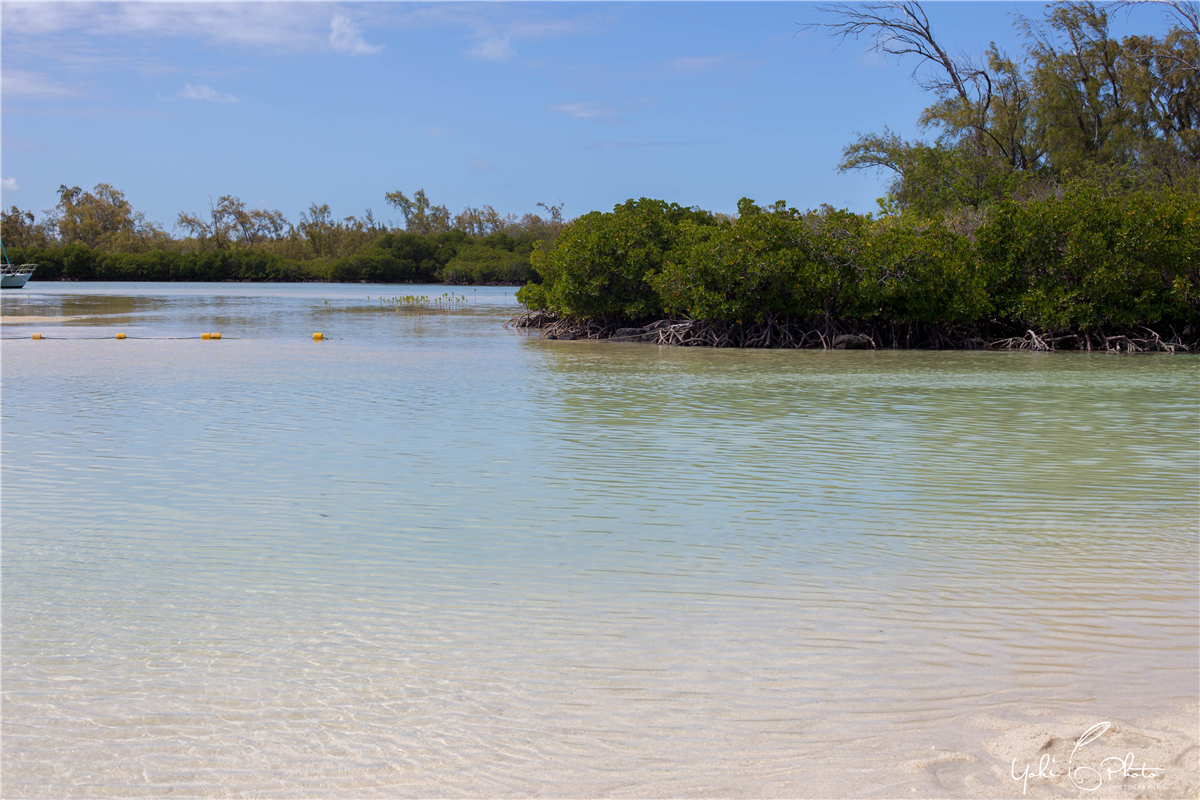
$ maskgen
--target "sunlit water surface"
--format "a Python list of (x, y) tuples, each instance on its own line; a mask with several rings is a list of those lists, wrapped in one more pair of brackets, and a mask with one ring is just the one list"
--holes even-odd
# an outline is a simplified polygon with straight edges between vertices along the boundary
[(988, 763), (978, 719), (1022, 721), (1072, 712), (1127, 719), (1194, 706), (1197, 693), (1197, 590), (1200, 418), (1195, 357), (1004, 353), (736, 351), (544, 340), (500, 327), (516, 307), (511, 288), (459, 289), (461, 311), (407, 314), (380, 297), (450, 292), (444, 287), (309, 285), (34, 284), (3, 296), (3, 789), (6, 796), (827, 795), (835, 771), (847, 796), (911, 791), (895, 764), (936, 747), (973, 754), (984, 781), (1009, 767)]

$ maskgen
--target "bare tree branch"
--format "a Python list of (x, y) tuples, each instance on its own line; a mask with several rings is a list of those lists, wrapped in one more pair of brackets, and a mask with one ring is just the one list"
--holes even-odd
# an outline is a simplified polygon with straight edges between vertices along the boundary
[[(912, 74), (919, 87), (945, 98), (955, 98), (971, 120), (962, 126), (973, 131), (976, 147), (982, 151), (985, 147), (987, 113), (993, 99), (992, 79), (985, 67), (974, 64), (969, 59), (952, 57), (936, 38), (926, 12), (917, 0), (885, 0), (854, 5), (843, 3), (817, 6), (818, 12), (836, 17), (836, 21), (812, 23), (802, 26), (805, 30), (819, 29), (842, 41), (867, 37), (872, 41), (871, 50), (902, 58), (914, 56), (917, 62)], [(923, 67), (928, 69), (923, 77), (919, 74)]]
[(817, 6), (817, 12), (837, 17), (837, 21), (805, 24), (803, 29), (822, 29), (829, 35), (843, 41), (868, 36), (873, 42), (871, 50), (899, 57), (916, 56), (918, 61), (913, 73), (915, 77), (922, 66), (931, 66), (946, 76), (917, 80), (923, 89), (953, 92), (966, 102), (972, 101), (967, 86), (974, 69), (971, 64), (953, 59), (935, 38), (927, 16), (920, 3), (913, 0), (888, 0), (853, 5), (844, 3)]

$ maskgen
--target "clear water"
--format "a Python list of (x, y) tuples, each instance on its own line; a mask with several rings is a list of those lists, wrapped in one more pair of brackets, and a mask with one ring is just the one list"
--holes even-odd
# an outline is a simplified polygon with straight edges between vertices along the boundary
[[(391, 310), (379, 297), (443, 294), (445, 287), (313, 285), (36, 284), (2, 297), (3, 789), (5, 796), (194, 796), (829, 795), (832, 772), (844, 797), (910, 791), (895, 764), (934, 747), (972, 753), (978, 780), (1001, 785), (980, 724), (1080, 713), (1127, 719), (1196, 705), (1200, 480), (1200, 362), (1193, 357), (1004, 353), (724, 351), (545, 340), (500, 327), (516, 307), (511, 288), (458, 289), (460, 311), (420, 314)], [(220, 330), (222, 341), (141, 337), (189, 337)]]

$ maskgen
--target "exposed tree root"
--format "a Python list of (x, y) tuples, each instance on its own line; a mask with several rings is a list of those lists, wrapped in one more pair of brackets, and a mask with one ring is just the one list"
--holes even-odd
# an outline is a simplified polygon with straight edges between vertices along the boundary
[(1104, 331), (1088, 332), (1065, 332), (1054, 334), (1039, 334), (1030, 329), (1022, 336), (1010, 337), (990, 342), (988, 347), (995, 349), (1024, 349), (1036, 351), (1079, 350), (1119, 353), (1162, 352), (1174, 353), (1196, 351), (1198, 344), (1194, 335), (1189, 342), (1173, 330), (1170, 339), (1165, 339), (1157, 332), (1145, 327), (1135, 330), (1108, 336)]
[(654, 343), (659, 345), (751, 348), (832, 349), (973, 349), (1049, 351), (1075, 350), (1121, 353), (1163, 352), (1171, 353), (1200, 351), (1200, 331), (1188, 326), (1181, 334), (1172, 329), (1169, 338), (1147, 327), (1110, 334), (1100, 331), (1026, 331), (1020, 335), (997, 324), (978, 326), (937, 326), (920, 323), (872, 323), (819, 320), (795, 320), (785, 315), (769, 315), (765, 320), (748, 324), (681, 319), (661, 319), (634, 325), (627, 321), (597, 319), (579, 322), (559, 318), (546, 311), (523, 311), (505, 323), (505, 328), (539, 329), (544, 338), (562, 340), (580, 339)]

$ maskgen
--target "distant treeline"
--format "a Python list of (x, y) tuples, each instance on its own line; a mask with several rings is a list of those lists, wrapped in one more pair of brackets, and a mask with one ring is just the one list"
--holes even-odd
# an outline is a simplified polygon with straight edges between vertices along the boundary
[(427, 283), (473, 284), (494, 283), (521, 285), (530, 279), (529, 257), (534, 241), (501, 233), (473, 239), (459, 229), (437, 234), (383, 233), (354, 254), (338, 258), (293, 259), (261, 247), (234, 247), (202, 251), (158, 248), (139, 252), (109, 252), (80, 243), (46, 247), (8, 248), (13, 263), (37, 263), (36, 280), (109, 281), (201, 281)]
[(421, 190), (411, 199), (401, 192), (388, 193), (384, 198), (405, 216), (403, 228), (377, 223), (369, 210), (362, 218), (333, 219), (328, 205), (312, 205), (293, 226), (278, 211), (247, 209), (239, 197), (223, 196), (203, 215), (180, 212), (175, 228), (184, 235), (175, 238), (134, 210), (122, 192), (104, 183), (89, 191), (60, 185), (58, 206), (39, 218), (14, 206), (3, 214), (0, 230), (11, 261), (38, 263), (36, 280), (171, 281), (308, 281), (471, 284), (498, 283), (520, 285), (531, 279), (530, 256), (537, 243), (549, 243), (565, 228), (560, 206), (543, 206), (548, 215), (502, 216), (490, 206), (468, 208), (454, 218), (444, 206), (434, 206)]

